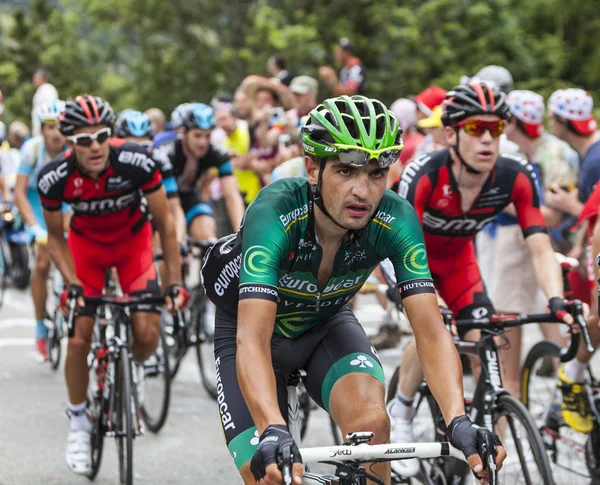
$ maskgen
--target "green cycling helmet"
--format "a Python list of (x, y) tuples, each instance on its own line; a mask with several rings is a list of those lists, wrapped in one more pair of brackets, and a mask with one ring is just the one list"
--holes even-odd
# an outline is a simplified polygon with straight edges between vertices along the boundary
[(394, 113), (378, 100), (357, 95), (352, 97), (344, 96), (328, 99), (311, 111), (301, 133), (305, 155), (318, 158), (337, 157), (343, 162), (356, 166), (363, 166), (372, 159), (377, 159), (380, 166), (387, 167), (396, 161), (403, 147), (401, 137), (402, 131)]

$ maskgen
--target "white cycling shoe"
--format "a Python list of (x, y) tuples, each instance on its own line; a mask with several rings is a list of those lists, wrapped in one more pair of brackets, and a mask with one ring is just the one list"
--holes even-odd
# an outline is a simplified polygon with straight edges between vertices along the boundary
[(69, 430), (66, 452), (66, 461), (69, 468), (73, 473), (85, 475), (91, 473), (91, 436), (90, 432), (82, 430)]
[[(390, 413), (390, 408), (393, 406), (395, 399), (388, 405), (388, 414), (390, 415), (391, 429), (391, 443), (414, 443), (413, 428), (412, 421), (407, 420), (395, 417)], [(420, 470), (420, 461), (416, 458), (410, 458), (412, 459), (396, 460), (392, 461), (391, 465), (393, 472), (404, 478), (408, 478), (416, 476)]]

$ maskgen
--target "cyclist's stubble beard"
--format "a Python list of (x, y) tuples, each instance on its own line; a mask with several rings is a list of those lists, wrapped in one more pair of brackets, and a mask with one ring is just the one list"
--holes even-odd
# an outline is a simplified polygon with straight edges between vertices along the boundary
[[(106, 168), (109, 156), (110, 146), (108, 140), (101, 144), (96, 140), (88, 147), (84, 147), (72, 144), (73, 151), (79, 167), (83, 173), (93, 178), (101, 174)], [(82, 133), (88, 133), (93, 134), (107, 125), (97, 125), (95, 126), (90, 126), (77, 129), (74, 133), (76, 135)]]
[(207, 153), (210, 146), (210, 135), (204, 135), (198, 136), (192, 131), (191, 131), (184, 134), (184, 138), (183, 141), (185, 145), (186, 151), (195, 158), (198, 159), (203, 158)]
[(353, 171), (351, 176), (342, 176), (332, 169), (332, 164), (328, 162), (324, 170), (320, 191), (324, 206), (331, 217), (338, 225), (345, 229), (354, 231), (362, 229), (369, 223), (381, 201), (386, 187), (386, 178), (371, 180), (366, 168)]

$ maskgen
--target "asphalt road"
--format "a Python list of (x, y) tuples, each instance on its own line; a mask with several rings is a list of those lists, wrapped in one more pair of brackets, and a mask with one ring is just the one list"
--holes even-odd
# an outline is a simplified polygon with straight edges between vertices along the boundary
[[(34, 347), (34, 318), (29, 292), (9, 289), (4, 299), (4, 305), (0, 310), (0, 485), (36, 485), (41, 484), (80, 485), (88, 482), (87, 478), (72, 474), (66, 466), (64, 455), (69, 419), (65, 415), (67, 400), (62, 363), (57, 372), (52, 371), (50, 366), (36, 362)], [(166, 426), (156, 436), (149, 432), (135, 441), (134, 454), (135, 481), (140, 484), (161, 485), (235, 484), (241, 482), (225, 445), (220, 428), (216, 406), (201, 386), (195, 356), (190, 351), (173, 384), (170, 410)], [(116, 448), (113, 440), (107, 438), (101, 469), (95, 481), (99, 485), (118, 484)], [(332, 444), (328, 431), (329, 423), (326, 414), (320, 410), (311, 414), (307, 447)], [(375, 331), (384, 314), (370, 297), (363, 297), (358, 317), (371, 331)], [(397, 363), (400, 350), (385, 351), (383, 357), (388, 375)]]

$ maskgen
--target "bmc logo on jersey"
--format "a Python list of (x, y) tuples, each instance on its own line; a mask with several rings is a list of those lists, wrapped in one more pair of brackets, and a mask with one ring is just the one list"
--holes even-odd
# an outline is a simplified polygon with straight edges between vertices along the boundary
[(398, 192), (401, 197), (406, 198), (409, 190), (409, 185), (412, 181), (418, 172), (431, 158), (429, 155), (424, 155), (409, 163), (403, 170)]
[(51, 186), (58, 182), (62, 178), (66, 177), (68, 174), (68, 162), (65, 161), (61, 164), (54, 170), (50, 171), (43, 176), (38, 185), (40, 190), (45, 194), (47, 194)]
[(468, 218), (455, 218), (450, 220), (436, 217), (427, 212), (425, 212), (423, 216), (423, 223), (424, 227), (442, 232), (454, 233), (452, 232), (463, 233), (466, 231), (471, 231), (476, 232), (480, 230), (490, 221), (494, 219), (494, 217), (490, 217), (480, 221)]
[(149, 158), (143, 153), (127, 151), (121, 151), (118, 160), (123, 163), (135, 166), (140, 167), (148, 173), (150, 173), (155, 169), (155, 165), (153, 160)]
[(131, 193), (115, 198), (107, 198), (99, 200), (85, 201), (79, 201), (71, 204), (75, 212), (90, 214), (102, 214), (112, 212), (116, 212), (125, 208), (132, 204), (137, 199), (137, 193)]

